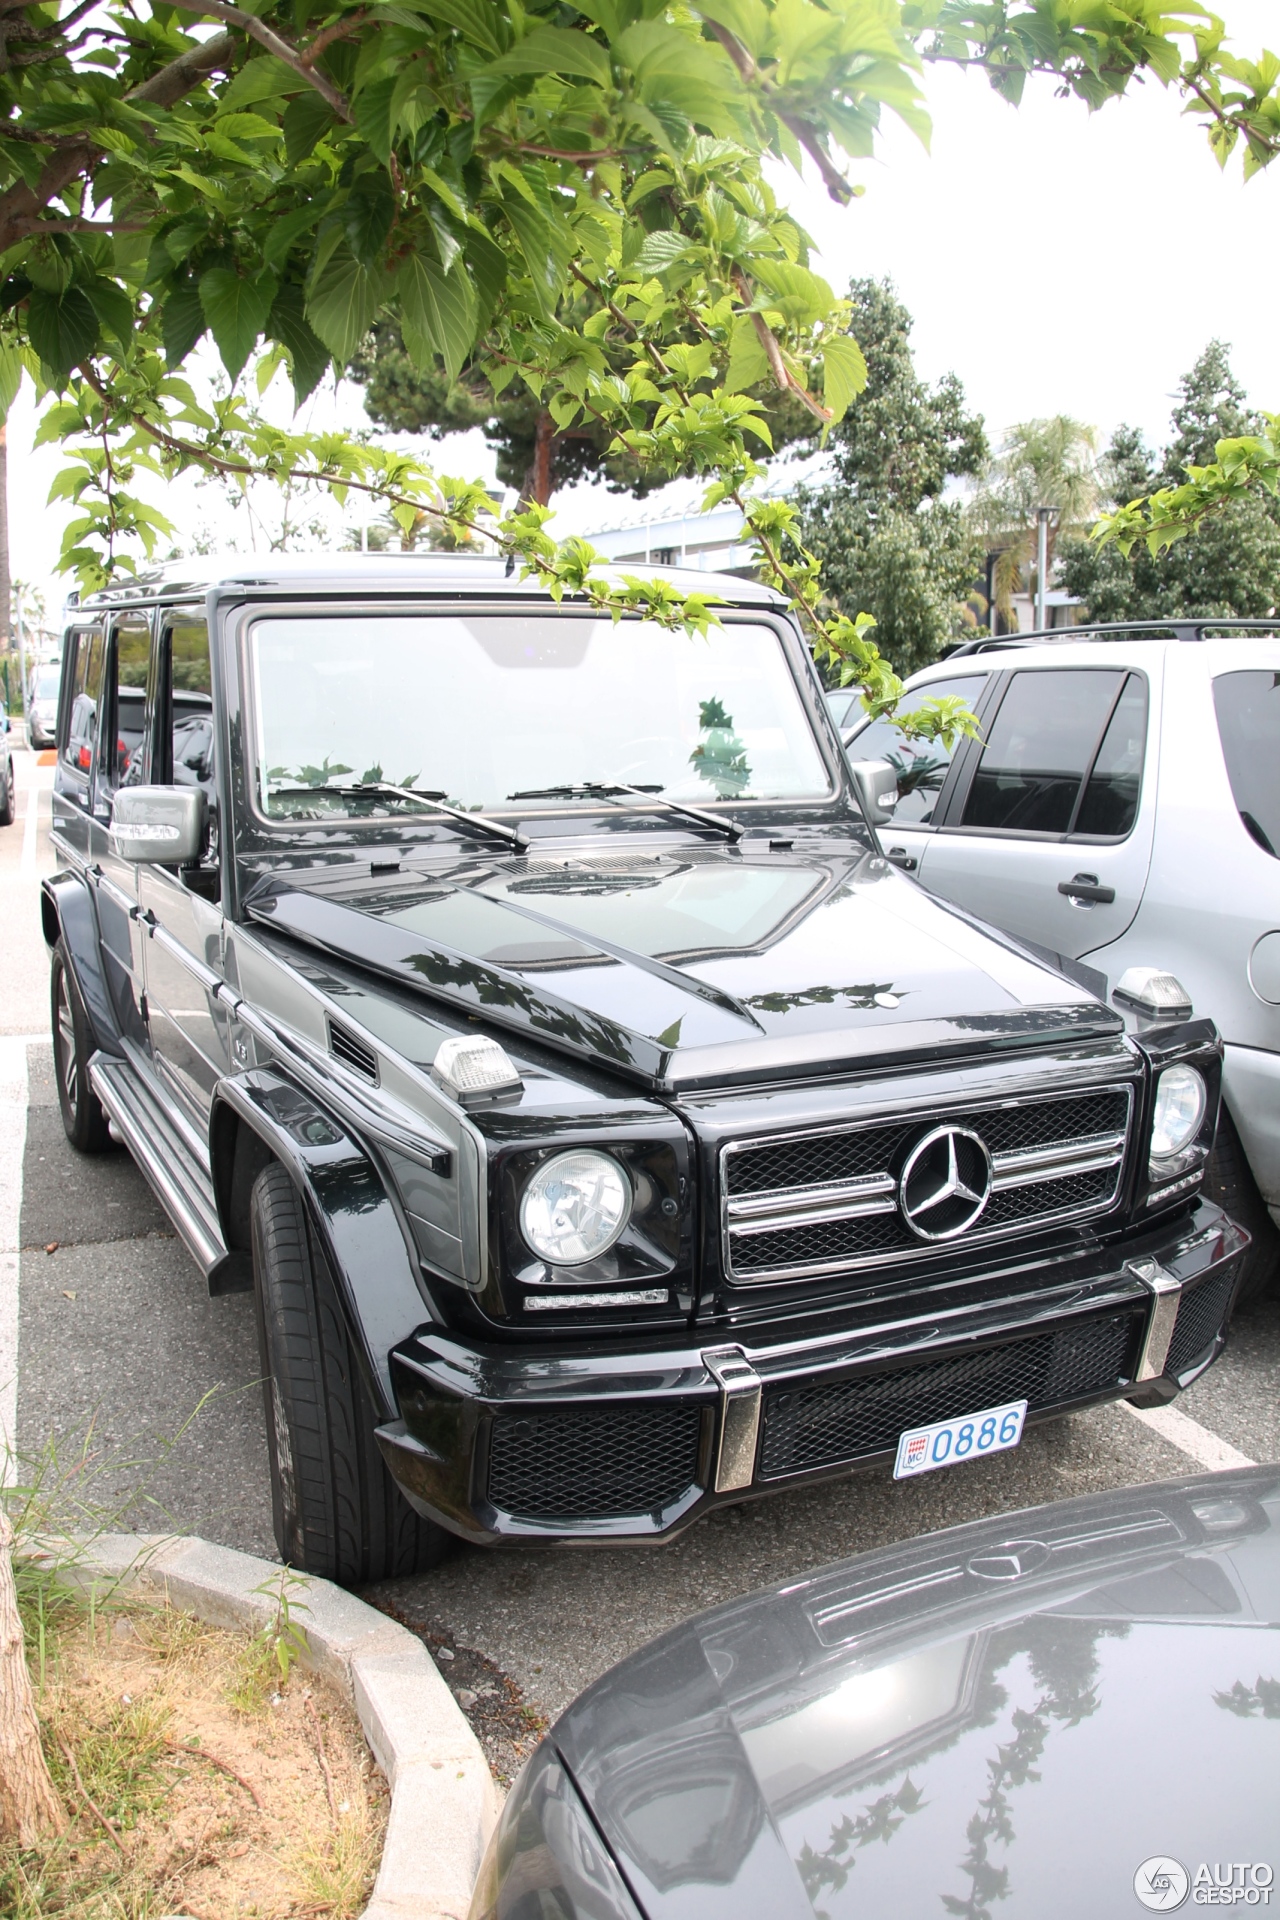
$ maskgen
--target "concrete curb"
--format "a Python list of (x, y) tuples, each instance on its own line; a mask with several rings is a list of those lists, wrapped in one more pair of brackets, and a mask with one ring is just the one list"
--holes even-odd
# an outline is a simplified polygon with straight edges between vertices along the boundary
[[(368, 1743), (392, 1790), (390, 1817), (377, 1881), (363, 1920), (465, 1920), (480, 1862), (498, 1811), (497, 1793), (482, 1748), (421, 1641), (406, 1629), (327, 1580), (305, 1577), (305, 1590), (291, 1595), (308, 1643), (310, 1666), (339, 1686), (352, 1700)], [(214, 1625), (241, 1628), (266, 1625), (276, 1616), (275, 1602), (257, 1588), (278, 1582), (281, 1566), (195, 1538), (121, 1534), (96, 1537), (61, 1573), (68, 1583), (86, 1589), (104, 1584), (167, 1599)]]

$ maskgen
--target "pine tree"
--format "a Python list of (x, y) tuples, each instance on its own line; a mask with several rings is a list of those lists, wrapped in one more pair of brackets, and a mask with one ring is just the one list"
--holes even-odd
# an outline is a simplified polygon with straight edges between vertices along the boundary
[[(1261, 493), (1236, 501), (1157, 557), (1138, 544), (1127, 559), (1114, 544), (1099, 548), (1085, 539), (1062, 544), (1060, 581), (1082, 600), (1084, 618), (1101, 621), (1154, 620), (1178, 616), (1262, 617), (1272, 613), (1280, 599), (1280, 503)], [(1103, 468), (1109, 502), (1118, 505), (1158, 488), (1180, 484), (1188, 465), (1212, 462), (1217, 441), (1256, 431), (1255, 417), (1229, 364), (1229, 349), (1217, 340), (1211, 341), (1180, 385), (1172, 417), (1173, 438), (1159, 455), (1150, 453), (1137, 430), (1121, 426), (1113, 437)]]

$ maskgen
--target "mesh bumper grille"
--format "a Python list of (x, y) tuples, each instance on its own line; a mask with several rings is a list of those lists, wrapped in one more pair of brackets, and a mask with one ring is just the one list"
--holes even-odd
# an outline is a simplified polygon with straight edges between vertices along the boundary
[(1228, 1307), (1238, 1271), (1234, 1266), (1227, 1273), (1214, 1276), (1181, 1297), (1164, 1368), (1166, 1375), (1178, 1375), (1202, 1356), (1217, 1336)]
[(515, 1518), (537, 1523), (642, 1516), (667, 1508), (683, 1496), (696, 1481), (702, 1412), (699, 1406), (667, 1403), (650, 1406), (623, 1405), (501, 1416), (494, 1420), (490, 1444), (488, 1491), (493, 1506)]
[(1032, 1412), (1064, 1404), (1115, 1388), (1127, 1380), (1144, 1321), (1143, 1309), (1073, 1319), (1056, 1328), (1023, 1339), (890, 1372), (767, 1392), (760, 1469), (765, 1479), (820, 1468), (895, 1449), (902, 1431), (1025, 1398)]

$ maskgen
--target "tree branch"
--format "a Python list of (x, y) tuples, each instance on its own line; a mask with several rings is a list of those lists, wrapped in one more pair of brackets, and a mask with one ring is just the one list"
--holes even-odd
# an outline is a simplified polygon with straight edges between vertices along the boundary
[[(101, 157), (103, 149), (87, 135), (82, 141), (62, 147), (50, 158), (34, 187), (19, 181), (0, 195), (0, 254), (25, 236), (26, 224)], [(232, 63), (237, 44), (230, 34), (220, 34), (201, 44), (191, 47), (125, 96), (133, 104), (168, 107), (190, 92), (213, 71)]]
[(211, 15), (241, 29), (289, 67), (315, 89), (338, 116), (349, 124), (353, 121), (351, 107), (345, 96), (307, 62), (304, 54), (284, 40), (270, 27), (250, 14), (224, 0), (169, 0), (178, 9), (203, 17)]
[(841, 205), (848, 205), (855, 196), (853, 190), (823, 148), (815, 129), (805, 121), (779, 105), (766, 76), (762, 75), (752, 55), (727, 28), (704, 16), (705, 22), (714, 37), (728, 54), (745, 86), (757, 85), (767, 101), (769, 109), (788, 129), (815, 163), (830, 197)]
[(365, 10), (360, 9), (321, 31), (301, 52), (300, 57), (305, 67), (311, 67), (330, 45), (366, 24), (370, 16)]

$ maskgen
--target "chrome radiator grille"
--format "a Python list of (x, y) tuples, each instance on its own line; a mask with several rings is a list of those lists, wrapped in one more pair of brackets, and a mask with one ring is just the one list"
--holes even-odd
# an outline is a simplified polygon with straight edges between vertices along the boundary
[[(729, 1143), (721, 1151), (722, 1234), (726, 1273), (739, 1284), (760, 1284), (901, 1263), (1103, 1212), (1117, 1199), (1132, 1112), (1132, 1089), (1126, 1085), (959, 1108)], [(929, 1197), (930, 1183), (945, 1188), (948, 1178), (961, 1196), (953, 1205)]]

